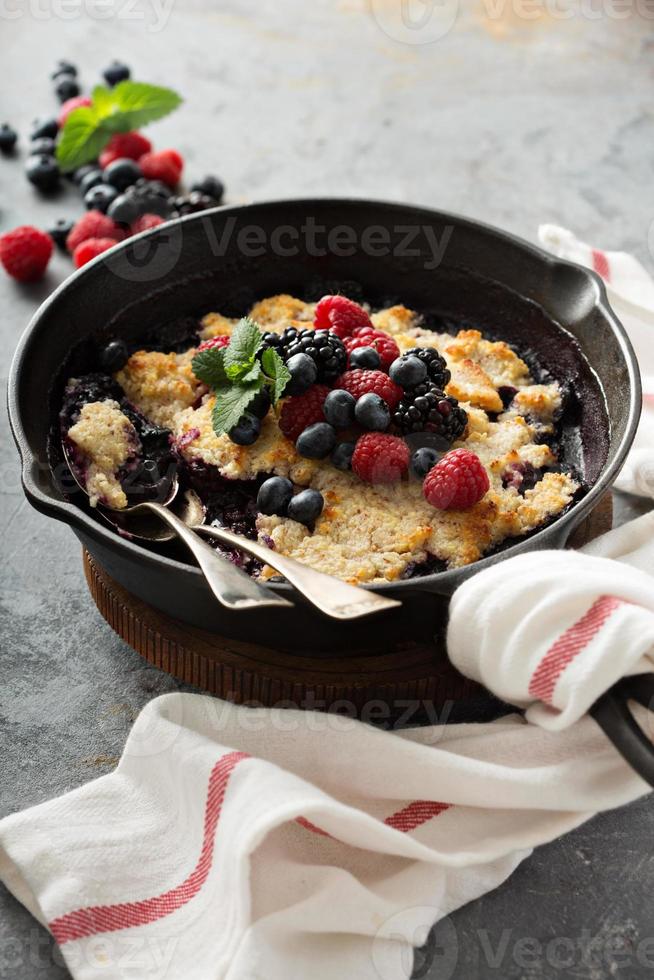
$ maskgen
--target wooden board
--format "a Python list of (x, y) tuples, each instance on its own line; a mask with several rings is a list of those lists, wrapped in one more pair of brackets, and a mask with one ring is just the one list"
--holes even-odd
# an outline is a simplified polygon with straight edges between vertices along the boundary
[[(408, 642), (387, 654), (363, 653), (316, 659), (221, 637), (175, 620), (129, 594), (84, 551), (84, 568), (88, 586), (98, 609), (115, 632), (149, 662), (183, 681), (217, 696), (234, 702), (339, 711), (376, 722), (404, 717), (407, 722), (486, 716), (496, 702), (478, 685), (461, 676), (433, 645)], [(611, 528), (612, 504), (608, 494), (575, 533), (572, 546), (578, 547)]]

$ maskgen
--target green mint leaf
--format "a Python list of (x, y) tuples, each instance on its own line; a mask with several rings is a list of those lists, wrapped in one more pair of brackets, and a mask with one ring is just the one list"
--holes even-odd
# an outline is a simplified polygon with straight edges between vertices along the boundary
[(237, 424), (258, 392), (262, 389), (264, 384), (263, 375), (260, 375), (258, 379), (247, 384), (218, 388), (215, 393), (216, 398), (212, 413), (212, 422), (214, 430), (218, 435), (228, 432)]
[(67, 119), (57, 145), (56, 155), (60, 168), (64, 171), (73, 170), (96, 159), (110, 138), (111, 134), (103, 129), (102, 123), (98, 119), (93, 107), (80, 107), (72, 112)]
[(96, 86), (92, 92), (92, 107), (98, 120), (106, 119), (116, 111), (116, 103), (113, 90), (102, 86)]
[(229, 380), (225, 371), (224, 360), (225, 348), (211, 348), (198, 352), (192, 359), (192, 371), (198, 379), (214, 389), (229, 385)]
[(235, 367), (244, 368), (248, 370), (253, 366), (256, 355), (260, 348), (263, 340), (263, 336), (257, 324), (247, 317), (243, 317), (234, 328), (232, 332), (229, 345), (226, 349), (225, 365), (229, 375), (230, 368)]
[(291, 378), (291, 375), (286, 365), (278, 353), (274, 348), (267, 348), (262, 355), (262, 366), (265, 373), (274, 383), (272, 393), (272, 400), (275, 405), (281, 397), (286, 387)]
[(182, 102), (181, 97), (172, 89), (129, 80), (118, 83), (111, 91), (115, 107), (112, 117), (112, 124), (117, 131), (124, 132), (140, 128), (150, 122), (160, 119), (176, 109)]

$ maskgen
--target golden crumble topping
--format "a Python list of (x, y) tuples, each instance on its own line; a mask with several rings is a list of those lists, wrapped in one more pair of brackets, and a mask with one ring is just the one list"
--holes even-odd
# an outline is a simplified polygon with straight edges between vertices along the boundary
[(127, 506), (127, 498), (117, 476), (118, 471), (140, 451), (140, 443), (135, 429), (116, 401), (108, 400), (88, 403), (82, 406), (78, 420), (67, 432), (68, 437), (83, 455), (86, 463), (85, 482), (91, 506), (95, 507), (100, 501), (111, 507), (122, 509)]

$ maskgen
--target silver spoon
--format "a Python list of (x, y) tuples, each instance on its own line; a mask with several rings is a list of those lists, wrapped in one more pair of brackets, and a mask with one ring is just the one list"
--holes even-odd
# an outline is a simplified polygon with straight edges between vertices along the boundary
[[(133, 519), (153, 515), (165, 523), (190, 551), (200, 567), (211, 590), (220, 603), (227, 608), (238, 610), (263, 607), (293, 607), (292, 603), (257, 582), (201, 539), (196, 532), (197, 526), (193, 529), (170, 510), (169, 506), (177, 496), (179, 488), (178, 478), (175, 474), (170, 482), (169, 490), (163, 502), (147, 501), (118, 510), (104, 505), (99, 505), (98, 510), (108, 521), (120, 529), (137, 537), (158, 541), (170, 540), (167, 535), (147, 533), (147, 524), (132, 525)], [(70, 457), (66, 443), (62, 441), (63, 452), (70, 471), (75, 481), (82, 491), (88, 495), (86, 488), (77, 477), (76, 469)], [(194, 494), (196, 503), (190, 503), (196, 519), (204, 520), (204, 508)]]
[(316, 570), (292, 558), (283, 555), (259, 543), (236, 534), (226, 528), (205, 524), (194, 526), (193, 530), (231, 547), (244, 551), (277, 570), (313, 605), (329, 617), (340, 620), (353, 620), (385, 610), (399, 607), (401, 602), (349, 584), (339, 579)]

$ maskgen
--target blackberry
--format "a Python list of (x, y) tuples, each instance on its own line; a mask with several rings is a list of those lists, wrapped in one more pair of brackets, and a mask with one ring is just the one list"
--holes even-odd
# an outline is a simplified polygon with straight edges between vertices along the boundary
[(346, 370), (347, 362), (347, 352), (341, 340), (327, 331), (316, 331), (312, 329), (298, 329), (290, 327), (284, 330), (282, 334), (264, 333), (263, 348), (274, 347), (285, 362), (298, 354), (306, 354), (315, 362), (318, 372), (317, 382), (322, 383), (332, 381)]
[(452, 443), (463, 434), (467, 423), (467, 414), (459, 405), (455, 397), (447, 396), (435, 383), (427, 381), (405, 393), (393, 416), (393, 422), (404, 435), (419, 432), (431, 432), (439, 436), (448, 443)]
[(403, 359), (412, 356), (416, 357), (426, 364), (428, 375), (428, 379), (432, 382), (442, 391), (450, 380), (451, 376), (444, 359), (435, 348), (420, 348), (416, 347), (408, 350), (403, 353)]
[(188, 194), (175, 197), (172, 202), (174, 210), (172, 216), (183, 216), (207, 210), (216, 207), (219, 202), (212, 196), (196, 191), (192, 191)]

